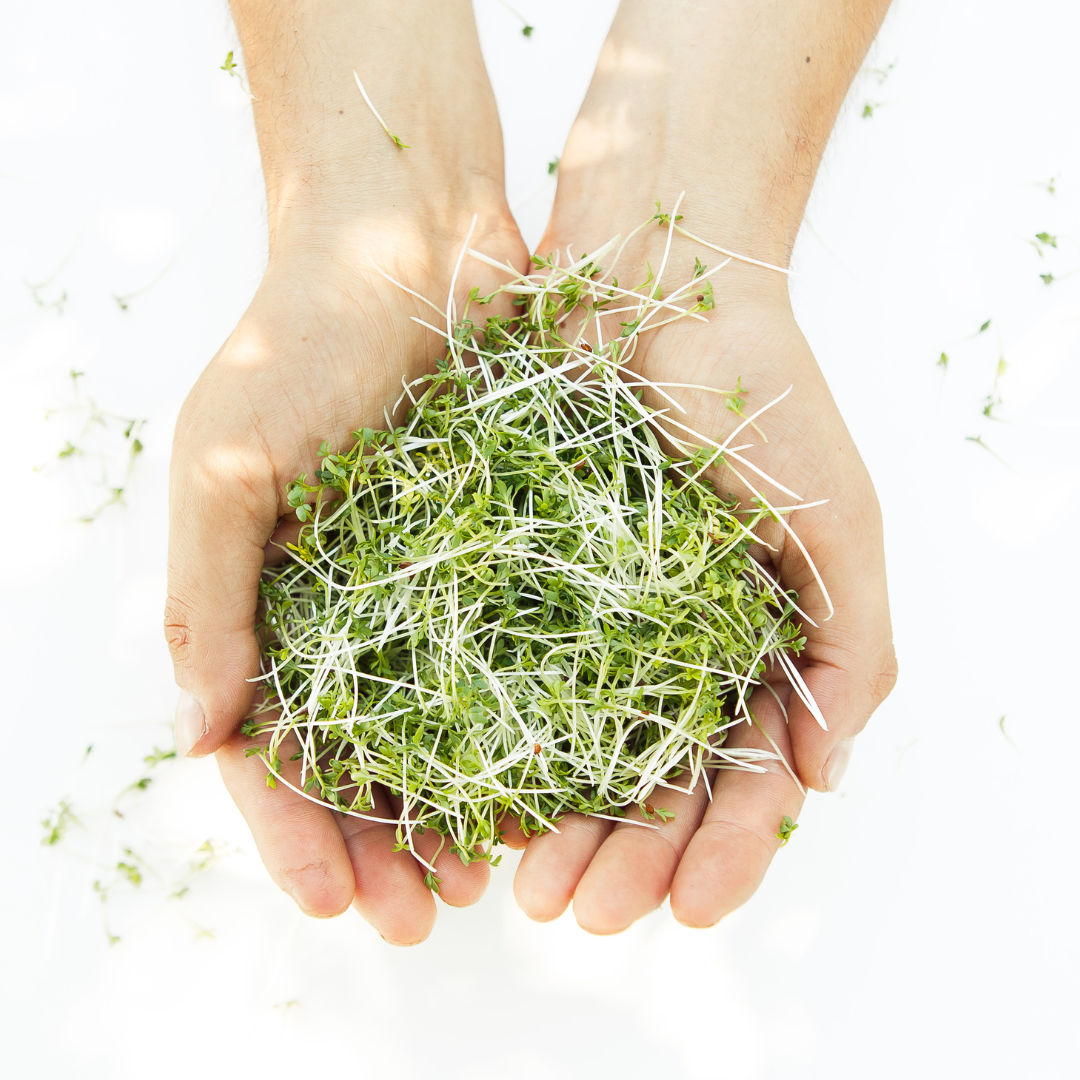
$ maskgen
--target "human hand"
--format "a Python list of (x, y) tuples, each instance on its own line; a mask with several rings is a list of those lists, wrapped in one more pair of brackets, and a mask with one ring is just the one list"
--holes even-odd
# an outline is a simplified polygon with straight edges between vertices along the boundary
[[(355, 5), (343, 22), (333, 5), (314, 5), (307, 41), (279, 56), (273, 14), (250, 2), (233, 9), (245, 46), (268, 185), (272, 251), (265, 277), (236, 329), (193, 387), (177, 422), (172, 468), (169, 591), (166, 630), (182, 695), (176, 725), (178, 751), (198, 755), (216, 752), (225, 783), (248, 822), (271, 877), (311, 916), (337, 915), (352, 904), (390, 942), (422, 941), (435, 921), (435, 905), (420, 863), (407, 851), (395, 851), (394, 826), (340, 815), (283, 787), (267, 789), (265, 766), (236, 729), (252, 704), (260, 658), (254, 630), (260, 572), (298, 528), (285, 488), (299, 473), (316, 471), (319, 444), (348, 445), (358, 427), (381, 428), (406, 382), (430, 370), (439, 341), (411, 318), (437, 322), (438, 315), (383, 274), (437, 303), (445, 303), (461, 248), (474, 214), (479, 215), (471, 242), (493, 256), (522, 266), (527, 255), (503, 195), (501, 139), (467, 4), (449, 3), (417, 20), (407, 7), (388, 3)], [(482, 860), (465, 867), (448, 852), (437, 860), (442, 900), (455, 905), (473, 903), (486, 887), (488, 867)], [(357, 91), (351, 72), (363, 65), (369, 92), (407, 136), (412, 148), (399, 151), (379, 128)], [(403, 79), (391, 64), (397, 34), (418, 66)], [(472, 263), (461, 277), (457, 300), (491, 273)], [(372, 814), (393, 819), (401, 812), (391, 792), (380, 792)], [(418, 855), (431, 860), (439, 838), (430, 833), (415, 840)], [(389, 28), (390, 40), (375, 41), (364, 14)]]
[[(873, 487), (808, 345), (793, 318), (783, 272), (736, 260), (713, 278), (717, 305), (706, 324), (684, 320), (643, 335), (630, 367), (656, 383), (696, 384), (731, 391), (742, 380), (750, 413), (792, 388), (792, 392), (758, 421), (769, 442), (746, 431), (752, 463), (806, 499), (827, 504), (794, 512), (788, 521), (810, 558), (779, 524), (757, 531), (763, 542), (756, 552), (818, 625), (803, 625), (808, 642), (796, 665), (828, 724), (824, 731), (778, 669), (765, 674), (776, 695), (761, 687), (749, 702), (759, 726), (738, 725), (726, 744), (778, 751), (798, 776), (798, 783), (779, 760), (764, 773), (719, 772), (709, 800), (702, 784), (692, 796), (665, 790), (661, 798), (676, 818), (652, 830), (570, 815), (553, 832), (529, 840), (514, 883), (518, 903), (533, 919), (557, 917), (572, 899), (578, 923), (596, 933), (617, 933), (669, 897), (675, 918), (691, 926), (710, 926), (753, 895), (778, 847), (783, 817), (797, 818), (806, 787), (834, 791), (851, 752), (851, 741), (894, 684), (896, 669), (888, 612), (880, 515)], [(658, 5), (624, 0), (560, 165), (559, 193), (541, 253), (572, 247), (577, 257), (645, 219), (657, 194), (669, 213), (683, 188), (685, 223), (698, 235), (767, 263), (786, 265), (816, 166), (840, 101), (885, 4), (866, 3), (861, 38), (848, 22), (837, 46), (839, 7), (782, 4), (775, 18), (723, 3), (703, 25), (689, 4), (676, 0)], [(675, 388), (669, 392), (688, 410), (678, 421), (718, 442), (739, 422), (719, 394)], [(668, 231), (653, 225), (627, 247), (617, 271), (621, 283), (643, 282), (661, 264)], [(707, 252), (676, 235), (671, 249), (664, 291), (693, 278), (694, 257)], [(712, 478), (744, 501), (757, 493), (728, 471)], [(701, 100), (736, 102), (702, 128)], [(803, 50), (825, 59), (810, 78), (802, 68)], [(769, 87), (748, 99), (745, 85)], [(777, 30), (761, 35), (756, 20)], [(778, 492), (761, 487), (775, 506)]]

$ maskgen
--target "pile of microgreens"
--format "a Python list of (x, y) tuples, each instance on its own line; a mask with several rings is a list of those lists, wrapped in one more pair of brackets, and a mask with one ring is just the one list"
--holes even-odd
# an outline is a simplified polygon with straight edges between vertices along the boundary
[[(447, 346), (435, 373), (404, 386), (410, 408), (403, 426), (355, 432), (355, 445), (340, 453), (323, 443), (320, 470), (289, 485), (289, 501), (305, 524), (288, 565), (266, 570), (261, 583), (264, 702), (244, 726), (269, 769), (268, 777), (346, 814), (375, 819), (372, 785), (382, 784), (399, 800), (398, 844), (415, 852), (414, 835), (433, 828), (464, 862), (491, 858), (504, 815), (518, 816), (526, 833), (551, 829), (569, 811), (623, 820), (629, 807), (641, 808), (641, 825), (669, 817), (653, 790), (693, 790), (707, 768), (763, 771), (759, 762), (779, 756), (763, 750), (724, 747), (725, 734), (737, 723), (753, 722), (747, 699), (770, 662), (782, 666), (798, 695), (820, 716), (789, 657), (803, 647), (794, 592), (786, 592), (747, 552), (759, 521), (784, 518), (761, 492), (748, 507), (715, 492), (704, 472), (721, 464), (745, 482), (751, 473), (786, 492), (745, 459), (735, 441), (764, 410), (746, 417), (737, 391), (721, 391), (741, 420), (721, 443), (696, 434), (674, 418), (682, 409), (667, 390), (626, 369), (643, 335), (679, 318), (701, 319), (713, 305), (710, 270), (697, 261), (692, 279), (663, 297), (660, 286), (678, 219), (657, 211), (669, 237), (660, 271), (636, 289), (623, 286), (600, 264), (617, 242), (561, 267), (559, 255), (535, 259), (527, 276), (465, 247), (462, 251), (507, 273), (510, 281), (487, 297), (473, 290), (461, 319), (451, 297), (433, 329)], [(475, 322), (469, 313), (508, 293), (518, 313)], [(285, 781), (280, 758), (290, 734), (298, 741), (299, 784)], [(437, 890), (433, 863), (418, 856)]]

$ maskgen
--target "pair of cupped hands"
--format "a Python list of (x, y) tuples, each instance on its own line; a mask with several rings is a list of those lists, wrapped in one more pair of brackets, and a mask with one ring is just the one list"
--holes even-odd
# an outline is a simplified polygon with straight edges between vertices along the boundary
[[(363, 131), (362, 173), (339, 182), (314, 168), (269, 178), (271, 254), (264, 278), (240, 323), (193, 387), (178, 420), (173, 457), (167, 634), (182, 692), (175, 725), (178, 750), (196, 757), (215, 752), (225, 784), (248, 823), (270, 876), (310, 916), (333, 917), (353, 906), (389, 943), (416, 944), (432, 931), (437, 905), (418, 860), (397, 848), (394, 827), (340, 814), (265, 781), (266, 767), (237, 728), (252, 705), (259, 662), (254, 626), (260, 572), (298, 528), (286, 499), (286, 485), (302, 472), (315, 472), (320, 442), (347, 448), (354, 429), (382, 426), (406, 382), (429, 372), (445, 346), (411, 317), (429, 317), (420, 302), (383, 274), (442, 305), (474, 214), (471, 247), (524, 271), (530, 258), (502, 191), (501, 139), (491, 110), (473, 109), (469, 127), (448, 140), (445, 124), (414, 118), (410, 149), (397, 149), (352, 101), (327, 122), (351, 122)], [(805, 558), (780, 528), (765, 537), (759, 554), (814, 619), (798, 667), (829, 725), (824, 731), (777, 670), (767, 675), (786, 710), (763, 688), (749, 702), (761, 729), (740, 724), (729, 734), (729, 745), (779, 749), (806, 788), (835, 791), (850, 755), (852, 739), (890, 689), (895, 673), (886, 602), (880, 517), (872, 486), (817, 364), (792, 315), (784, 274), (735, 261), (713, 278), (717, 305), (706, 323), (684, 320), (643, 336), (631, 366), (654, 382), (746, 387), (749, 412), (791, 387), (789, 395), (759, 422), (769, 437), (747, 453), (761, 469), (820, 506), (795, 512), (790, 521), (827, 585), (835, 611), (832, 617)], [(781, 821), (798, 816), (805, 794), (780, 761), (760, 773), (718, 772), (692, 794), (664, 792), (674, 819), (653, 830), (571, 814), (553, 832), (527, 839), (511, 820), (504, 825), (507, 844), (525, 848), (513, 884), (518, 904), (533, 920), (554, 920), (572, 903), (577, 922), (593, 934), (620, 932), (668, 898), (674, 917), (688, 926), (709, 927), (752, 896), (780, 845)], [(537, 251), (581, 255), (648, 218), (657, 194), (670, 206), (683, 188), (685, 224), (721, 246), (753, 235), (753, 222), (743, 222), (737, 236), (709, 234), (733, 219), (712, 204), (707, 161), (694, 170), (645, 154), (612, 170), (614, 143), (605, 141), (585, 112), (567, 141), (553, 214)], [(490, 867), (444, 851), (436, 861), (441, 901), (456, 907), (475, 903), (487, 889)], [(683, 391), (684, 423), (710, 437), (720, 437), (738, 422), (718, 396)], [(647, 262), (658, 266), (667, 230), (652, 224), (625, 250), (617, 276), (624, 285), (645, 280)], [(472, 285), (487, 293), (509, 276), (465, 255), (456, 290), (459, 309)], [(700, 248), (676, 237), (666, 271), (672, 286), (689, 281)], [(375, 817), (396, 817), (401, 803), (386, 789), (376, 794)], [(431, 860), (440, 839), (430, 832), (415, 839), (419, 853)]]

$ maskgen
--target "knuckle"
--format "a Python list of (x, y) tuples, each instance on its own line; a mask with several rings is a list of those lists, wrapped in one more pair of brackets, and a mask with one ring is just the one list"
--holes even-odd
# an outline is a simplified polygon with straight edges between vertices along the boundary
[(767, 835), (763, 830), (729, 818), (717, 818), (708, 819), (702, 827), (713, 834), (716, 839), (722, 843), (729, 841), (739, 844), (744, 844), (757, 850), (759, 854), (767, 859), (771, 859), (778, 845), (773, 837)]
[(173, 662), (178, 667), (187, 667), (193, 658), (192, 628), (191, 612), (189, 606), (170, 594), (167, 600), (164, 617), (164, 630), (166, 639)]
[(870, 678), (869, 695), (875, 708), (883, 702), (890, 694), (897, 683), (899, 671), (894, 649), (890, 644), (885, 662), (879, 666), (878, 672)]

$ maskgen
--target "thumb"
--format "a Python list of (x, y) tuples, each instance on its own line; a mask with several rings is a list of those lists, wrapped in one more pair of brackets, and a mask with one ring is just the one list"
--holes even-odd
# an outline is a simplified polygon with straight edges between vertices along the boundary
[(250, 680), (259, 674), (259, 650), (254, 631), (263, 549), (278, 520), (273, 469), (261, 454), (221, 446), (193, 455), (184, 451), (179, 432), (170, 481), (170, 521), (167, 601), (164, 627), (181, 693), (175, 717), (175, 737), (178, 754), (203, 756), (216, 750), (231, 735), (250, 707), (256, 687)]
[[(806, 786), (821, 791), (835, 791), (851, 755), (853, 740), (894, 686), (898, 674), (890, 621), (880, 520), (872, 494), (863, 502), (863, 513), (844, 529), (832, 522), (831, 543), (819, 543), (816, 548), (825, 555), (817, 563), (835, 604), (833, 617), (816, 628), (806, 627), (807, 644), (800, 660), (794, 663), (803, 684), (791, 697), (789, 705), (791, 742), (798, 772)], [(806, 703), (807, 692), (828, 729), (824, 728)]]

